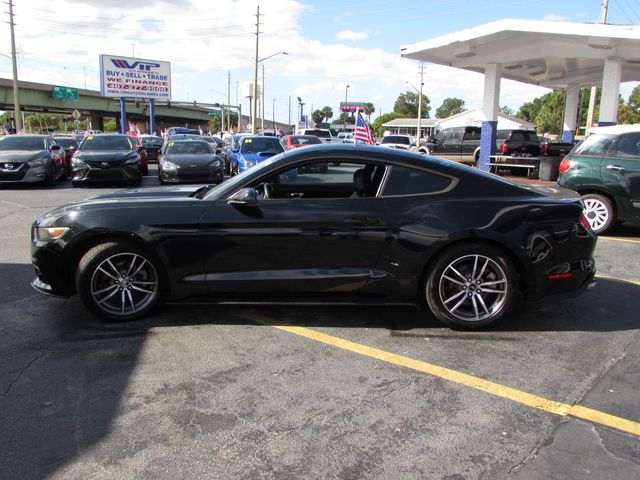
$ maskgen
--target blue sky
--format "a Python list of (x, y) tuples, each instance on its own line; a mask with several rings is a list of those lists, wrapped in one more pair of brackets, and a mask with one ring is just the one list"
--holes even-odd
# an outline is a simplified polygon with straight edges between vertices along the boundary
[[(289, 55), (278, 55), (265, 62), (265, 109), (268, 120), (275, 114), (277, 121), (288, 121), (288, 98), (293, 97), (292, 116), (296, 116), (295, 97), (302, 96), (306, 111), (329, 105), (336, 113), (349, 83), (349, 100), (374, 102), (377, 114), (391, 111), (397, 95), (411, 88), (405, 82), (419, 83), (418, 63), (400, 58), (400, 47), (409, 44), (505, 18), (594, 22), (599, 18), (601, 2), (593, 0), (535, 0), (525, 1), (487, 0), (483, 3), (465, 0), (404, 1), (388, 0), (354, 1), (318, 0), (262, 0), (260, 4), (262, 16), (260, 58), (285, 50)], [(80, 87), (99, 89), (98, 54), (131, 55), (135, 49), (135, 57), (171, 61), (173, 77), (172, 94), (174, 100), (210, 102), (227, 102), (227, 72), (231, 73), (231, 103), (236, 104), (236, 90), (244, 112), (248, 112), (248, 100), (242, 98), (253, 73), (253, 61), (256, 0), (148, 0), (141, 2), (126, 0), (17, 0), (15, 8), (20, 79)], [(463, 98), (468, 107), (480, 107), (482, 97), (482, 76), (444, 67), (426, 65), (425, 92), (431, 98), (432, 114), (446, 96)], [(516, 110), (523, 103), (543, 94), (545, 89), (504, 81), (500, 103)], [(610, 0), (608, 23), (640, 24), (640, 0)], [(10, 78), (11, 72), (8, 28), (0, 39), (0, 76)], [(624, 84), (623, 95), (627, 95), (634, 84)], [(63, 16), (58, 12), (74, 12)]]

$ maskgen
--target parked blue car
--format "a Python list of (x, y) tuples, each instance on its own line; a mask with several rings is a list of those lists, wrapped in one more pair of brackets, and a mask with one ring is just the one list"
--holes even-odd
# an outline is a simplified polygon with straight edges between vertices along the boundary
[(248, 136), (240, 139), (237, 148), (233, 150), (231, 157), (231, 166), (233, 175), (238, 174), (273, 156), (285, 151), (283, 146), (278, 138), (266, 136)]

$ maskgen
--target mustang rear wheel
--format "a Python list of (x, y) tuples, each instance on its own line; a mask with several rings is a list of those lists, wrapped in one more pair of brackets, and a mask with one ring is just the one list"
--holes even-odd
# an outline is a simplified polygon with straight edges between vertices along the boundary
[(161, 282), (158, 270), (150, 256), (134, 246), (127, 243), (109, 242), (94, 247), (84, 255), (79, 264), (76, 280), (78, 292), (85, 306), (96, 315), (111, 321), (126, 321), (141, 317), (151, 310), (159, 302)]
[(582, 196), (585, 207), (584, 213), (593, 231), (599, 234), (606, 232), (615, 222), (615, 212), (611, 201), (606, 197), (596, 194), (587, 194)]
[(473, 242), (462, 244), (444, 252), (437, 260), (428, 274), (426, 285), (426, 298), (428, 306), (437, 318), (451, 327), (461, 329), (474, 329), (487, 326), (503, 318), (509, 311), (513, 303), (517, 286), (517, 277), (512, 263), (504, 253), (491, 245)]

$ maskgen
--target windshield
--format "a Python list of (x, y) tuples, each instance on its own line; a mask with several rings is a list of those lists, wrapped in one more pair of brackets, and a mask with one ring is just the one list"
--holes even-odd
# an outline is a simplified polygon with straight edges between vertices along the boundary
[(188, 141), (182, 142), (170, 142), (166, 151), (165, 154), (180, 155), (211, 154), (212, 152), (209, 146), (206, 142), (202, 141), (198, 142)]
[(291, 144), (296, 145), (303, 145), (320, 144), (322, 143), (318, 137), (312, 136), (299, 136), (297, 137), (293, 136), (291, 137), (290, 138)]
[(283, 152), (284, 150), (280, 142), (276, 138), (264, 137), (255, 137), (253, 138), (247, 138), (243, 140), (241, 150), (242, 153), (256, 153), (268, 151), (273, 152)]
[(77, 145), (77, 141), (75, 139), (69, 138), (64, 138), (56, 137), (54, 139), (57, 144), (65, 148), (78, 146)]
[(596, 155), (603, 154), (611, 144), (616, 135), (610, 134), (592, 134), (574, 147), (571, 153), (577, 155)]
[(99, 135), (97, 136), (90, 136), (86, 137), (81, 146), (80, 150), (86, 151), (113, 150), (131, 150), (134, 148), (129, 138), (125, 136)]
[(331, 134), (330, 131), (326, 130), (306, 130), (304, 131), (305, 135), (311, 135), (322, 138), (331, 138)]
[(144, 137), (140, 139), (142, 144), (142, 145), (146, 146), (147, 145), (161, 145), (163, 141), (160, 137)]
[(45, 140), (43, 137), (12, 136), (11, 136), (0, 137), (0, 150), (42, 150), (46, 149)]
[(387, 136), (382, 139), (381, 144), (391, 143), (395, 144), (399, 144), (410, 145), (411, 143), (410, 139), (409, 137), (399, 136)]

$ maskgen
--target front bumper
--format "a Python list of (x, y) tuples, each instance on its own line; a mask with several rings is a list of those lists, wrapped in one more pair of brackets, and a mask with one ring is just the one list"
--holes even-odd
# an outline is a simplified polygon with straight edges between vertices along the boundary
[(4, 168), (4, 166), (0, 167), (0, 184), (11, 184), (32, 183), (41, 182), (45, 180), (49, 168), (45, 165), (33, 167), (29, 167), (29, 165), (25, 163), (21, 163), (19, 164), (12, 164), (12, 168)]
[(140, 163), (109, 164), (106, 166), (101, 166), (88, 164), (82, 166), (74, 165), (72, 173), (72, 182), (77, 183), (106, 182), (136, 182), (141, 180)]
[(224, 178), (223, 171), (223, 167), (219, 166), (220, 167), (200, 168), (190, 168), (180, 167), (175, 170), (170, 171), (162, 170), (160, 177), (162, 181), (172, 183), (190, 182), (201, 183), (218, 183), (222, 182)]

